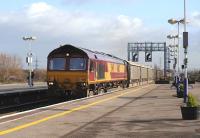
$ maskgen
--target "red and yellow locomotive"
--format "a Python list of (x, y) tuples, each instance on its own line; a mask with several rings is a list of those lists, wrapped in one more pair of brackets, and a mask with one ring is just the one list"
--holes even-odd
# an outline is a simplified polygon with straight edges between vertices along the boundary
[(91, 95), (101, 93), (102, 91), (106, 92), (107, 89), (119, 86), (126, 87), (128, 84), (127, 78), (128, 73), (127, 62), (119, 58), (103, 53), (99, 52), (95, 52), (87, 49), (77, 47), (70, 45), (64, 45), (54, 50), (48, 55), (47, 76), (47, 80), (49, 92), (54, 96), (56, 95), (63, 96), (70, 96), (74, 95), (80, 97), (90, 96)]

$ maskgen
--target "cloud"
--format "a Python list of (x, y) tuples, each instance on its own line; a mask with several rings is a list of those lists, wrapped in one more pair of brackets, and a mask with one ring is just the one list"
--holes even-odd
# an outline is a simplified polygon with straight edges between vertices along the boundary
[(90, 3), (95, 3), (95, 2), (99, 3), (97, 2), (102, 3), (100, 2), (114, 3), (118, 2), (130, 4), (130, 2), (134, 2), (137, 0), (108, 0), (110, 1), (106, 0), (61, 0), (64, 2), (62, 3), (69, 4), (73, 4), (80, 5)]
[(49, 5), (44, 2), (38, 2), (40, 3), (35, 3), (30, 6), (27, 10), (27, 13), (30, 18), (35, 18), (48, 15), (48, 12), (51, 12), (55, 9), (53, 7)]
[[(100, 15), (96, 13), (87, 12), (83, 11), (68, 11), (59, 9), (53, 6), (43, 2), (34, 3), (22, 10), (8, 13), (0, 13), (0, 26), (1, 34), (0, 32), (1, 42), (2, 46), (0, 47), (0, 51), (3, 51), (20, 55), (25, 59), (26, 54), (28, 50), (27, 44), (21, 38), (26, 35), (28, 36), (33, 35), (38, 38), (32, 44), (32, 49), (33, 51), (40, 61), (40, 65), (45, 68), (46, 64), (46, 58), (49, 52), (55, 48), (62, 44), (71, 44), (87, 48), (93, 50), (100, 51), (112, 54), (120, 57), (126, 59), (127, 51), (127, 42), (152, 41), (156, 42), (165, 41), (166, 29), (162, 27), (153, 28), (149, 28), (144, 24), (142, 19), (125, 15), (109, 16), (111, 15)], [(159, 60), (159, 58), (153, 56), (154, 60)]]
[(193, 12), (192, 14), (191, 21), (191, 25), (198, 27), (200, 27), (200, 12)]

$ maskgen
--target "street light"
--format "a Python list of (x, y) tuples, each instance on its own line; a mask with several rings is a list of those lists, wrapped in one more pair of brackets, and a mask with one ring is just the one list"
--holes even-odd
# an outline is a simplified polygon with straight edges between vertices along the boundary
[(186, 17), (186, 0), (184, 0), (184, 25), (183, 40), (183, 44), (185, 57), (184, 60), (184, 66), (185, 70), (184, 75), (184, 87), (185, 85), (184, 90), (184, 103), (188, 102), (187, 101), (188, 91), (188, 83), (187, 68), (188, 60), (187, 56), (188, 46), (188, 32), (186, 32), (186, 20), (187, 22)]
[[(169, 39), (173, 39), (174, 40), (174, 44), (173, 45), (169, 45), (169, 47), (175, 49), (173, 50), (175, 54), (176, 51), (177, 53), (177, 47), (178, 47), (175, 43), (175, 39), (178, 38), (178, 35), (168, 35), (167, 38)], [(178, 56), (178, 55), (177, 54), (177, 56)]]
[(32, 81), (33, 81), (31, 77), (32, 75), (32, 57), (33, 55), (31, 49), (31, 42), (37, 39), (35, 38), (37, 37), (31, 36), (29, 37), (23, 37), (22, 39), (25, 41), (29, 41), (30, 42), (29, 45), (29, 52), (27, 54), (26, 62), (27, 62), (29, 69), (29, 74), (28, 79), (29, 77), (28, 82), (29, 86), (32, 87), (33, 86), (32, 83), (33, 85)]
[(170, 19), (169, 18), (168, 23), (172, 24), (172, 25), (177, 23), (178, 25), (178, 36), (177, 34), (178, 42), (178, 76), (180, 72), (180, 54), (179, 41), (179, 37), (180, 39), (179, 34), (179, 24), (182, 23), (183, 24), (184, 23), (184, 19), (178, 20), (171, 18), (173, 19)]
[(178, 45), (175, 44), (175, 39), (178, 38), (178, 35), (168, 35), (167, 38), (169, 39), (173, 39), (174, 40), (174, 44), (173, 45), (169, 45), (169, 48), (172, 49), (173, 47), (173, 51), (174, 53), (178, 51), (177, 50)]
[(168, 23), (172, 24), (181, 23), (183, 24), (184, 23), (184, 19), (178, 20), (171, 18), (173, 19), (169, 19), (168, 22)]
[(36, 37), (34, 36), (30, 36), (32, 37), (23, 37), (23, 40), (36, 40)]
[(175, 39), (178, 38), (178, 35), (168, 35), (167, 38), (169, 39), (173, 39), (174, 40), (174, 44), (173, 45), (169, 45), (170, 51), (172, 53), (174, 53), (169, 55), (174, 57), (174, 62), (173, 66), (174, 76), (173, 74), (175, 81), (176, 82), (177, 82), (176, 77), (176, 69), (177, 61), (176, 63), (177, 59), (177, 45), (175, 43)]

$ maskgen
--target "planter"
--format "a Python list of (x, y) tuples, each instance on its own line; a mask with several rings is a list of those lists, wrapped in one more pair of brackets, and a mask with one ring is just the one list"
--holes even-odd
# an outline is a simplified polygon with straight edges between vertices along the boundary
[(185, 120), (195, 120), (199, 118), (199, 107), (183, 107), (181, 106), (182, 119)]
[(169, 84), (171, 82), (168, 80), (157, 80), (156, 79), (155, 84)]

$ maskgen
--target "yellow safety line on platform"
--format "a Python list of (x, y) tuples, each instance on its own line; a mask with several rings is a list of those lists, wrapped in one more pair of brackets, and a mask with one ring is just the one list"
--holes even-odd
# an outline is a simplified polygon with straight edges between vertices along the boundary
[[(72, 110), (65, 111), (61, 113), (56, 114), (42, 119), (32, 122), (22, 125), (12, 128), (6, 130), (0, 131), (0, 136), (3, 135), (13, 132), (26, 128), (32, 126), (36, 125), (43, 122), (47, 121), (51, 119), (57, 118), (71, 113), (77, 111), (90, 107), (97, 104), (102, 103), (109, 100), (114, 99), (118, 97), (122, 96), (137, 90), (141, 89), (142, 88), (138, 88), (130, 92), (127, 92), (114, 96), (111, 97), (106, 99), (100, 100), (96, 102), (95, 102), (85, 105), (71, 109)], [(148, 87), (147, 85), (146, 87)]]

